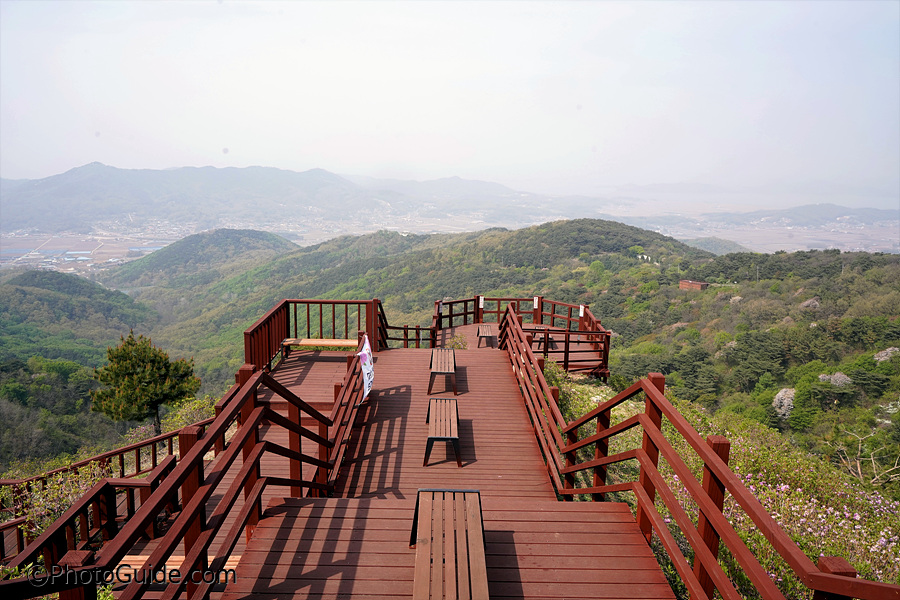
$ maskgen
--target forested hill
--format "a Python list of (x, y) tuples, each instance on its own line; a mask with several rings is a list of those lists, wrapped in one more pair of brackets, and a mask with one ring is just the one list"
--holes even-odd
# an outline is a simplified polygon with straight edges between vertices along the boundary
[[(174, 287), (188, 287), (219, 279), (223, 272), (234, 272), (298, 249), (297, 245), (274, 234), (252, 230), (221, 229), (192, 235), (169, 245), (139, 260), (128, 263), (113, 271), (106, 280), (109, 284), (119, 288), (157, 284), (162, 281), (167, 281)], [(196, 275), (202, 275), (202, 280), (198, 281)]]
[(26, 271), (0, 283), (0, 360), (17, 359), (25, 360), (34, 355), (72, 360), (84, 365), (95, 366), (104, 361), (106, 348), (131, 329), (140, 330), (152, 329), (158, 321), (155, 311), (121, 292), (110, 290), (77, 276), (45, 271)]

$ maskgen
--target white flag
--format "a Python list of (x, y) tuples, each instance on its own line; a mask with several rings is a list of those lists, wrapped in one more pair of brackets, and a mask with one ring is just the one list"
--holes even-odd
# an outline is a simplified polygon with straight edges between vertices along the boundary
[(357, 354), (360, 358), (361, 367), (364, 385), (364, 399), (369, 395), (374, 379), (374, 365), (372, 351), (366, 334), (363, 341), (363, 350)]

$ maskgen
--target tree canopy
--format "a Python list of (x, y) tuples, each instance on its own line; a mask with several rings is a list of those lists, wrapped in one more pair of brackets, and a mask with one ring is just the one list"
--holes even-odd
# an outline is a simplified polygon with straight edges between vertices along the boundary
[(140, 420), (153, 417), (156, 435), (161, 433), (159, 409), (160, 405), (168, 405), (193, 395), (198, 391), (201, 382), (193, 373), (193, 360), (179, 359), (171, 362), (166, 352), (152, 345), (151, 340), (140, 335), (136, 338), (132, 331), (127, 338), (122, 337), (121, 345), (107, 349), (108, 364), (94, 370), (94, 377), (105, 387), (91, 392), (92, 410), (103, 413), (115, 420)]

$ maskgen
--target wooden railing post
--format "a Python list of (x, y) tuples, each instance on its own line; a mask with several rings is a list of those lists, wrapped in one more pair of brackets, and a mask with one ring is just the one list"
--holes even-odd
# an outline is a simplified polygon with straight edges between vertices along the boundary
[[(702, 481), (703, 490), (713, 502), (719, 511), (723, 509), (725, 493), (725, 485), (713, 474), (708, 465), (704, 465)], [(701, 509), (699, 512), (697, 529), (704, 543), (709, 549), (713, 556), (718, 557), (720, 537)], [(723, 436), (711, 435), (707, 437), (707, 443), (715, 454), (728, 464), (730, 451), (730, 441)], [(714, 584), (703, 564), (695, 557), (694, 573), (705, 592), (707, 597), (712, 598), (714, 591)]]
[[(575, 473), (568, 473), (564, 475), (564, 489), (575, 489)], [(575, 465), (577, 461), (577, 451), (570, 451), (565, 453), (565, 466), (570, 467)], [(577, 429), (569, 431), (566, 435), (566, 439), (567, 445), (575, 444), (578, 440)], [(557, 386), (550, 386), (550, 390), (553, 401), (558, 405), (560, 391)], [(567, 493), (564, 497), (564, 501), (573, 501), (575, 496)]]
[[(661, 428), (662, 412), (651, 399), (649, 395), (646, 395), (645, 406), (645, 412), (655, 428)], [(639, 504), (636, 514), (636, 521), (648, 543), (652, 540), (652, 523)], [(659, 450), (646, 431), (643, 435), (642, 448), (654, 466), (658, 466)], [(655, 488), (647, 472), (642, 467), (639, 478), (639, 484), (643, 487), (651, 502), (655, 500)], [(648, 378), (655, 387), (662, 393), (664, 392), (665, 378), (661, 373), (649, 373)]]
[[(189, 475), (181, 487), (182, 503), (182, 510), (186, 509), (191, 500), (203, 484), (203, 464), (201, 460), (191, 471)], [(185, 532), (184, 539), (184, 547), (185, 555), (189, 554), (192, 548), (201, 535), (206, 525), (205, 507), (201, 506)], [(188, 426), (179, 431), (179, 446), (180, 460), (184, 461), (191, 448), (197, 443), (202, 434), (202, 429), (197, 426)], [(207, 552), (203, 552), (196, 564), (189, 567), (193, 570), (197, 569), (205, 571), (208, 566)], [(192, 595), (197, 586), (193, 583), (188, 583), (188, 596)], [(186, 574), (190, 582), (193, 578), (190, 574)]]
[[(216, 438), (214, 445), (214, 455), (217, 456), (224, 450), (225, 446), (225, 441), (224, 436)], [(218, 418), (222, 411), (222, 407), (218, 404), (214, 407), (215, 413), (215, 417)]]
[(542, 324), (542, 312), (543, 296), (535, 296), (534, 299), (532, 322), (534, 325), (538, 325)]
[[(235, 376), (236, 383), (242, 388), (252, 376), (256, 369), (255, 365), (247, 363), (241, 366)], [(239, 425), (243, 423), (245, 416), (249, 416), (250, 412), (252, 412), (252, 407), (249, 411), (245, 411), (246, 405), (242, 408), (238, 420)]]
[(366, 332), (368, 336), (373, 353), (378, 352), (380, 348), (380, 341), (377, 334), (379, 330), (377, 326), (377, 305), (380, 300), (373, 298), (371, 302), (366, 302)]
[[(290, 479), (298, 481), (302, 479), (302, 464), (298, 459), (289, 458), (289, 475)], [(301, 451), (301, 437), (299, 433), (294, 431), (288, 430), (288, 446), (290, 450), (299, 454)], [(299, 407), (289, 400), (288, 405), (288, 418), (290, 422), (300, 426), (301, 423), (301, 413)], [(302, 485), (291, 485), (290, 490), (291, 496), (297, 498), (301, 498), (303, 493)]]
[(117, 512), (117, 507), (115, 491), (111, 486), (107, 486), (92, 505), (92, 515), (94, 523), (102, 529), (101, 538), (105, 541), (111, 540), (117, 534), (117, 524), (116, 520)]
[[(73, 550), (66, 553), (60, 560), (58, 566), (62, 569), (61, 576), (63, 581), (67, 581), (67, 574), (75, 570), (92, 564), (94, 556), (94, 552), (90, 550)], [(79, 578), (76, 573), (72, 573), (79, 582), (84, 581), (82, 584), (75, 588), (64, 590), (59, 592), (59, 600), (96, 600), (97, 596), (97, 590), (96, 583), (93, 577), (89, 577)]]
[[(339, 401), (343, 391), (343, 382), (335, 382), (333, 385), (333, 395), (335, 406)], [(316, 479), (317, 483), (326, 484), (328, 480), (329, 476), (328, 470), (320, 467), (316, 470), (317, 475)], [(319, 445), (318, 459), (326, 462), (330, 461), (330, 449), (324, 445)], [(319, 425), (319, 436), (329, 440), (330, 438), (328, 430), (328, 426), (320, 422)], [(324, 497), (325, 493), (320, 490), (315, 490), (315, 497)], [(340, 431), (341, 423), (335, 422), (333, 424), (335, 432)], [(336, 406), (336, 411), (331, 414), (341, 414), (340, 406)]]
[[(857, 577), (857, 572), (853, 566), (842, 557), (826, 556), (820, 556), (817, 563), (818, 568), (824, 573), (843, 576), (853, 578)], [(842, 595), (821, 591), (814, 591), (813, 600), (851, 600), (850, 597)]]
[[(592, 487), (600, 487), (606, 485), (607, 477), (607, 468), (604, 464), (603, 466), (594, 467)], [(607, 438), (598, 441), (595, 445), (594, 460), (608, 457), (609, 439)], [(597, 424), (596, 433), (600, 434), (610, 427), (610, 417), (611, 413), (608, 411), (597, 415)], [(592, 501), (603, 501), (606, 495), (602, 493), (592, 494)]]
[[(255, 388), (245, 400), (240, 412), (240, 424), (248, 423), (251, 415), (257, 406), (257, 392)], [(248, 438), (242, 449), (242, 456), (244, 461), (248, 460), (256, 445), (259, 441), (259, 433), (257, 428)], [(249, 498), (260, 475), (258, 464), (251, 472), (244, 485), (244, 496), (245, 500)], [(250, 513), (245, 530), (247, 541), (251, 538), (259, 519), (261, 510), (257, 502), (257, 509)], [(238, 372), (238, 383), (242, 388), (249, 380), (257, 369), (253, 364), (244, 364)]]

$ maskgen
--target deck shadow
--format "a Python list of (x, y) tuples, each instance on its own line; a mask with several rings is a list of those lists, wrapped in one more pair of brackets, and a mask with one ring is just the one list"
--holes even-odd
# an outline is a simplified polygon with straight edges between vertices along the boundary
[(404, 455), (404, 445), (393, 441), (406, 439), (406, 433), (412, 401), (412, 388), (408, 384), (387, 388), (378, 388), (362, 408), (354, 432), (354, 437), (348, 450), (342, 470), (342, 496), (349, 490), (354, 490), (354, 495), (366, 494), (378, 497), (405, 498), (399, 491), (402, 459)]
[(489, 591), (492, 597), (506, 597), (521, 598), (525, 597), (515, 544), (514, 531), (500, 530), (485, 529), (486, 538), (485, 549)]

